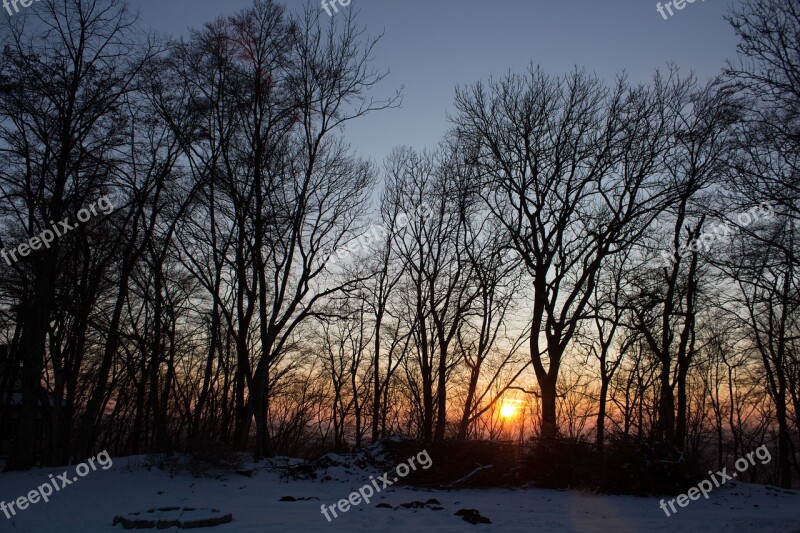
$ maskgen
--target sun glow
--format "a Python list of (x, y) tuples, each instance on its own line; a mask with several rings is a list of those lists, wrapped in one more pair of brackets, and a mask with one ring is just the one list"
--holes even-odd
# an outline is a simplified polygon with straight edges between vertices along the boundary
[(504, 401), (500, 408), (500, 417), (505, 419), (517, 417), (518, 412), (518, 406), (516, 401)]

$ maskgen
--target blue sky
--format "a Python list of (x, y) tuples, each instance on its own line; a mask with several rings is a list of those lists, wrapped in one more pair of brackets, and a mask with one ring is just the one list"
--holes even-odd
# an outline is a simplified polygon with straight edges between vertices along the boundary
[[(375, 94), (387, 96), (404, 84), (403, 108), (376, 113), (349, 125), (345, 136), (359, 154), (381, 162), (393, 146), (433, 147), (448, 128), (446, 113), (452, 110), (454, 87), (512, 71), (523, 72), (531, 62), (541, 64), (546, 72), (560, 75), (577, 65), (608, 79), (625, 70), (633, 81), (647, 81), (655, 70), (673, 62), (685, 72), (693, 70), (702, 80), (715, 75), (736, 50), (736, 37), (724, 17), (733, 3), (725, 0), (697, 0), (665, 21), (657, 12), (655, 0), (353, 0), (348, 9), (360, 10), (359, 21), (372, 34), (386, 32), (375, 53), (375, 67), (391, 71)], [(197, 27), (219, 15), (234, 12), (249, 5), (251, 0), (131, 0), (131, 6), (139, 9), (144, 25), (171, 35), (183, 34), (188, 26)], [(291, 10), (301, 8), (305, 1), (289, 0), (282, 2)]]

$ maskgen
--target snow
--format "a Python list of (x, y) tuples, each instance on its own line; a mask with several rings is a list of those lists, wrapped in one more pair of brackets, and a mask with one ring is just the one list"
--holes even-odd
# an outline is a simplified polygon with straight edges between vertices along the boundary
[[(94, 471), (50, 496), (50, 501), (34, 503), (8, 520), (0, 512), (0, 531), (39, 532), (123, 532), (122, 526), (112, 527), (113, 516), (172, 506), (213, 508), (233, 515), (233, 522), (203, 531), (258, 532), (270, 531), (285, 532), (417, 532), (424, 531), (447, 532), (482, 531), (524, 532), (539, 531), (704, 531), (800, 532), (800, 493), (733, 481), (711, 492), (709, 499), (694, 501), (670, 518), (658, 507), (660, 499), (586, 494), (576, 491), (558, 491), (532, 488), (512, 489), (421, 490), (394, 485), (377, 494), (371, 503), (358, 505), (329, 523), (321, 513), (321, 504), (332, 505), (370, 481), (368, 477), (382, 472), (338, 465), (327, 467), (332, 480), (288, 480), (270, 465), (294, 462), (286, 458), (258, 463), (248, 462), (238, 469), (243, 472), (253, 470), (252, 478), (230, 472), (220, 478), (210, 477), (195, 478), (187, 473), (174, 474), (149, 467), (145, 456), (114, 458), (113, 468)], [(48, 474), (60, 475), (64, 468), (0, 474), (0, 500), (10, 502), (49, 480)], [(416, 501), (425, 502), (432, 497), (439, 501), (444, 510), (421, 508), (375, 508), (379, 502), (395, 506)], [(461, 509), (476, 509), (493, 523), (472, 526), (454, 514)], [(280, 502), (287, 495), (299, 501)], [(336, 455), (336, 461), (348, 462)], [(65, 469), (72, 474), (74, 466)]]

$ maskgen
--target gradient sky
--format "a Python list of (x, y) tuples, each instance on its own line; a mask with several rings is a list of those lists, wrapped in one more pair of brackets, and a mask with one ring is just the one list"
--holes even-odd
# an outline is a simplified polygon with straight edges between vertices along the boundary
[[(405, 84), (403, 108), (381, 111), (350, 124), (345, 135), (357, 152), (380, 163), (394, 145), (408, 145), (418, 149), (435, 146), (449, 126), (445, 114), (451, 110), (455, 86), (502, 75), (510, 70), (522, 73), (531, 62), (540, 64), (550, 74), (563, 74), (577, 65), (608, 79), (625, 70), (633, 81), (647, 81), (655, 70), (673, 62), (685, 72), (692, 70), (703, 80), (718, 73), (726, 60), (735, 56), (737, 39), (724, 17), (734, 3), (729, 0), (697, 0), (665, 21), (657, 11), (655, 0), (353, 0), (348, 8), (360, 10), (359, 21), (371, 35), (386, 32), (375, 52), (375, 66), (391, 73), (376, 90), (376, 96), (387, 96)], [(221, 14), (233, 13), (249, 5), (251, 0), (130, 0), (131, 7), (139, 7), (143, 25), (171, 35), (183, 34), (188, 27), (197, 27)], [(284, 4), (292, 11), (305, 5), (305, 0), (284, 0)]]

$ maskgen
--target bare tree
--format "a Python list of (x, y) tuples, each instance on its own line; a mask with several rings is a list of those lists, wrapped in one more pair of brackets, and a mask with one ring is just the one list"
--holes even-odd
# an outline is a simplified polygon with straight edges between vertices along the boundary
[(542, 397), (542, 435), (546, 438), (556, 437), (556, 394), (559, 372), (564, 354), (584, 316), (605, 259), (630, 245), (665, 205), (666, 193), (657, 180), (668, 134), (666, 95), (642, 88), (630, 88), (622, 79), (610, 90), (580, 71), (555, 79), (532, 67), (526, 75), (508, 75), (504, 79), (457, 90), (455, 124), (458, 136), (468, 144), (472, 164), (478, 167), (485, 184), (485, 199), (494, 217), (501, 221), (533, 282), (532, 332), (529, 350)]
[(798, 405), (796, 393), (789, 393), (790, 382), (797, 383), (794, 371), (798, 366), (794, 341), (797, 300), (796, 280), (797, 256), (797, 222), (800, 211), (800, 119), (800, 53), (795, 39), (800, 32), (800, 8), (791, 0), (747, 0), (728, 19), (740, 39), (738, 62), (731, 62), (726, 70), (730, 78), (749, 100), (748, 129), (743, 135), (739, 149), (740, 157), (729, 181), (729, 188), (748, 202), (757, 203), (764, 202), (779, 214), (776, 220), (766, 228), (759, 224), (743, 232), (745, 245), (759, 250), (763, 255), (753, 258), (749, 253), (739, 262), (732, 260), (727, 270), (741, 289), (740, 297), (746, 313), (748, 336), (761, 359), (775, 407), (778, 426), (780, 482), (783, 487), (791, 486), (791, 461), (798, 462), (792, 451), (789, 407), (793, 401), (796, 421)]
[[(0, 74), (4, 86), (0, 94), (0, 128), (2, 167), (0, 171), (4, 218), (24, 230), (22, 235), (34, 235), (64, 218), (74, 219), (74, 213), (103, 192), (113, 179), (114, 170), (113, 151), (123, 143), (121, 133), (127, 121), (122, 110), (123, 99), (134, 89), (133, 81), (150, 54), (150, 50), (138, 46), (132, 19), (125, 7), (105, 1), (45, 0), (37, 11), (9, 23), (9, 37)], [(12, 349), (23, 361), (23, 393), (21, 421), (8, 469), (30, 468), (36, 461), (35, 425), (37, 406), (41, 400), (41, 381), (49, 324), (54, 317), (56, 289), (60, 276), (64, 275), (64, 259), (70, 237), (56, 240), (48, 247), (15, 264), (13, 268), (25, 290), (19, 301), (18, 325), (21, 333)], [(4, 246), (10, 241), (6, 237), (0, 244)]]

